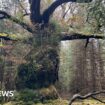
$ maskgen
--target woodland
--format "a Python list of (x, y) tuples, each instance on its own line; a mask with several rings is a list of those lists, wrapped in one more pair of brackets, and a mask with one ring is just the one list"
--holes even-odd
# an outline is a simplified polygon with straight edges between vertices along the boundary
[(105, 0), (0, 0), (0, 91), (14, 91), (14, 97), (6, 97), (0, 96), (0, 105), (105, 105), (105, 39)]

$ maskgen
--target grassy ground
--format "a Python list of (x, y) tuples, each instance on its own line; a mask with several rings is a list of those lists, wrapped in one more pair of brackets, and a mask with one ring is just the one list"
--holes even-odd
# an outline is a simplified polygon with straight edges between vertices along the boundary
[[(59, 100), (55, 100), (47, 102), (43, 104), (42, 103), (32, 104), (35, 105), (68, 105), (69, 102), (66, 100), (61, 100), (57, 99)], [(85, 100), (83, 101), (75, 102), (71, 105), (105, 105), (105, 104), (103, 104), (97, 101), (93, 100)], [(10, 103), (3, 104), (6, 105), (16, 105), (12, 102), (8, 102)]]

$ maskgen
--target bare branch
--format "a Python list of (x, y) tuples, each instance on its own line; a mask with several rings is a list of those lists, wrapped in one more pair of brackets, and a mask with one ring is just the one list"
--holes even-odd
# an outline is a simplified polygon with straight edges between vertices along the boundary
[[(98, 101), (100, 100), (96, 98), (94, 98), (94, 96), (104, 93), (105, 95), (105, 90), (103, 90), (101, 91), (89, 93), (83, 96), (79, 94), (74, 95), (71, 99), (69, 103), (69, 105), (72, 105), (73, 102), (78, 99), (82, 100), (90, 98), (93, 98)], [(104, 103), (105, 103), (105, 102), (101, 101), (99, 102)]]
[(31, 14), (29, 13), (25, 13), (24, 15), (23, 13), (23, 18), (25, 16), (29, 16)]
[[(55, 1), (46, 9), (42, 15), (42, 20), (43, 18), (44, 23), (48, 23), (51, 15), (52, 15), (56, 8), (64, 3), (73, 2), (78, 2), (78, 0), (57, 0)], [(84, 3), (87, 3), (93, 1), (91, 0), (84, 0)]]
[(22, 21), (18, 19), (17, 18), (10, 15), (4, 11), (0, 10), (0, 15), (2, 15), (0, 18), (1, 19), (8, 19), (18, 24), (28, 31), (32, 33), (33, 33), (33, 31), (31, 27)]
[(92, 39), (90, 38), (99, 39), (105, 39), (105, 38), (104, 34), (103, 36), (97, 35), (86, 35), (75, 33), (74, 33), (70, 35), (71, 34), (64, 34), (66, 33), (62, 34), (61, 39), (63, 41), (67, 40), (71, 40), (84, 39)]
[(24, 11), (26, 15), (27, 13), (27, 11), (23, 6), (20, 0), (18, 0), (20, 6)]
[(69, 8), (64, 12), (66, 13), (64, 13), (62, 18), (64, 19), (69, 11), (72, 5), (71, 4), (73, 3), (70, 3)]
[(105, 102), (93, 96), (90, 97), (93, 98), (93, 99), (98, 101), (102, 103), (105, 103)]
[(20, 0), (18, 0), (20, 7), (24, 10), (25, 14), (24, 12), (23, 17), (31, 14), (27, 12), (27, 11), (22, 4)]

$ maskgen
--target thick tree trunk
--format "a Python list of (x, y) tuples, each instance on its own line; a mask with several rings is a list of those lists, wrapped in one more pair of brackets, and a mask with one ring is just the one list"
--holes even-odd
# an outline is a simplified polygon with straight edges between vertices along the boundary
[(32, 0), (28, 3), (30, 3), (30, 13), (31, 11), (30, 19), (33, 24), (37, 23), (41, 23), (41, 19), (40, 10), (40, 4), (41, 0)]

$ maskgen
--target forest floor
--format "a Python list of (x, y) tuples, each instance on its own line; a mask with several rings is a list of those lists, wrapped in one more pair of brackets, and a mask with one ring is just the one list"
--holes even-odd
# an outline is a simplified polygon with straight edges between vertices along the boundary
[[(68, 105), (69, 102), (66, 100), (62, 100), (56, 99), (58, 100), (49, 101), (43, 104), (42, 103), (32, 104), (35, 105)], [(93, 100), (85, 100), (83, 101), (78, 101), (73, 103), (72, 105), (105, 105), (104, 103), (101, 103), (97, 101)], [(14, 103), (12, 103), (14, 102), (10, 102), (3, 105), (18, 105)]]

